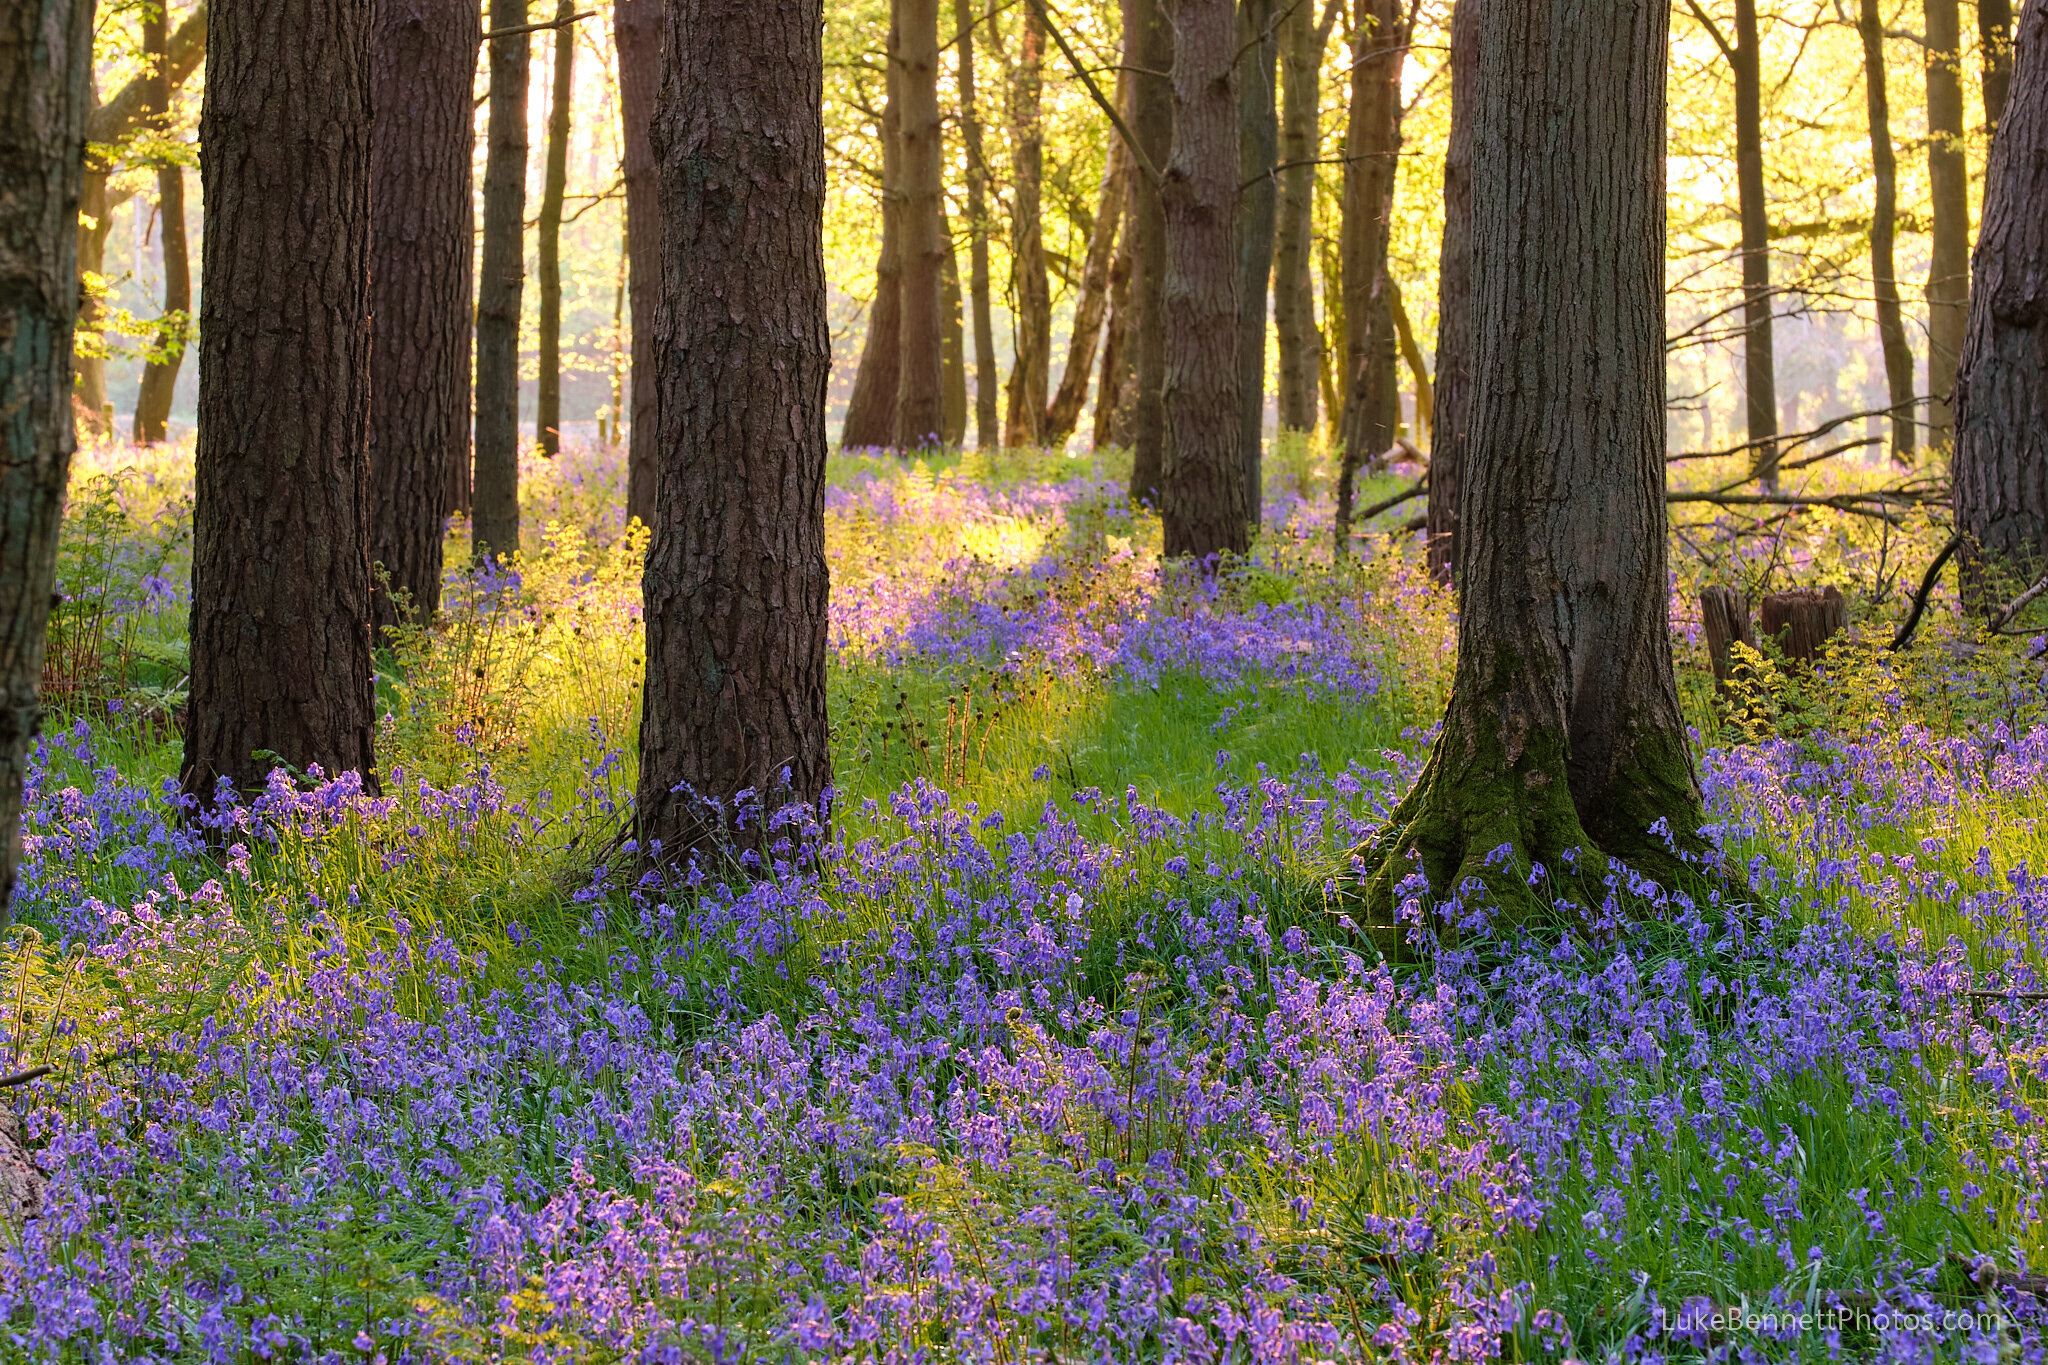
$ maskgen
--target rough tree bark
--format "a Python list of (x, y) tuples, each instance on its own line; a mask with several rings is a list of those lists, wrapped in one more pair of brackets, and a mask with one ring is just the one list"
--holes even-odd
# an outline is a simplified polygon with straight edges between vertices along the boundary
[(1328, 39), (1343, 0), (1329, 0), (1320, 22), (1308, 3), (1294, 4), (1288, 11), (1281, 28), (1284, 102), (1280, 137), (1276, 216), (1273, 306), (1278, 345), (1278, 419), (1281, 430), (1308, 432), (1317, 424), (1318, 378), (1322, 340), (1316, 324), (1311, 262), (1316, 168), (1313, 163), (1320, 154), (1320, 74)]
[(897, 41), (891, 64), (895, 75), (894, 97), (902, 100), (899, 128), (902, 196), (899, 228), (902, 261), (898, 377), (894, 445), (901, 450), (941, 445), (945, 434), (943, 276), (950, 245), (942, 230), (943, 126), (938, 94), (939, 0), (897, 0)]
[(1937, 446), (1952, 438), (1955, 420), (1952, 396), (1967, 323), (1970, 262), (1967, 166), (1961, 76), (1960, 16), (1958, 0), (1924, 0), (1929, 179), (1932, 208), (1929, 273), (1927, 283), (1930, 414), (1928, 439)]
[(884, 448), (894, 443), (896, 431), (896, 403), (900, 387), (903, 250), (902, 243), (901, 94), (899, 90), (896, 52), (899, 36), (893, 20), (885, 44), (885, 102), (879, 132), (882, 154), (882, 182), (880, 188), (881, 241), (876, 268), (876, 284), (861, 354), (842, 424), (841, 446), (846, 449)]
[(1896, 275), (1894, 247), (1897, 215), (1896, 159), (1891, 138), (1884, 53), (1884, 34), (1878, 0), (1860, 0), (1858, 25), (1864, 59), (1867, 115), (1875, 184), (1875, 201), (1871, 229), (1871, 253), (1875, 306), (1891, 416), (1891, 450), (1894, 461), (1909, 465), (1914, 447), (1913, 358), (1904, 325)]
[(1165, 220), (1165, 268), (1162, 295), (1165, 371), (1162, 395), (1167, 429), (1162, 507), (1166, 557), (1243, 553), (1250, 541), (1241, 450), (1238, 359), (1237, 154), (1237, 32), (1232, 0), (1173, 0), (1173, 151), (1163, 173), (1160, 194)]
[(1764, 180), (1761, 135), (1761, 60), (1755, 0), (1736, 0), (1735, 42), (1726, 54), (1734, 74), (1736, 112), (1738, 200), (1744, 287), (1744, 361), (1747, 438), (1753, 444), (1752, 469), (1766, 488), (1776, 489), (1778, 460), (1773, 317), (1768, 211)]
[(1112, 271), (1123, 235), (1120, 221), (1129, 198), (1129, 181), (1136, 175), (1127, 149), (1118, 136), (1109, 141), (1102, 182), (1078, 289), (1067, 357), (1061, 380), (1043, 420), (1041, 438), (1047, 447), (1061, 449), (1074, 431), (1086, 402), (1096, 353), (1109, 309)]
[(990, 271), (988, 245), (987, 169), (981, 124), (977, 112), (974, 54), (977, 19), (972, 0), (955, 0), (955, 16), (959, 31), (957, 80), (962, 138), (965, 145), (967, 201), (970, 261), (969, 297), (975, 352), (975, 424), (977, 449), (991, 451), (999, 442), (998, 415), (998, 380), (992, 324)]
[(1986, 120), (1987, 136), (1995, 136), (2008, 96), (2012, 70), (2012, 6), (2010, 0), (1978, 0), (1977, 10), (1982, 68), (1981, 91)]
[(438, 613), (447, 518), (468, 490), (474, 247), (472, 91), (480, 26), (480, 8), (463, 0), (376, 0), (372, 41), (371, 350), (368, 443), (371, 495), (370, 558), (388, 572), (390, 592), (374, 592), (373, 619), (379, 629), (399, 623), (395, 592), (403, 591), (422, 620)]
[(655, 534), (644, 579), (648, 644), (636, 810), (642, 856), (662, 860), (734, 838), (733, 805), (749, 789), (770, 802), (820, 800), (830, 781), (826, 704), (827, 568), (824, 551), (825, 392), (831, 362), (822, 250), (824, 193), (821, 0), (670, 0), (666, 67), (655, 137), (661, 168), (665, 285), (660, 330), (663, 454)]
[(1449, 52), (1451, 114), (1443, 183), (1444, 225), (1439, 258), (1438, 335), (1426, 518), (1428, 566), (1438, 581), (1450, 586), (1457, 580), (1460, 495), (1470, 435), (1472, 335), (1472, 130), (1477, 92), (1480, 12), (1486, 0), (1457, 0), (1451, 18)]
[(537, 260), (539, 275), (539, 348), (536, 405), (536, 438), (544, 457), (553, 458), (560, 450), (561, 357), (561, 288), (560, 239), (567, 179), (567, 162), (574, 84), (574, 0), (558, 0), (553, 37), (553, 75), (545, 151), (543, 190), (537, 225)]
[(963, 300), (954, 237), (942, 204), (940, 232), (942, 244), (943, 381), (944, 445), (957, 449), (964, 443), (968, 410), (966, 374), (966, 332)]
[(1958, 427), (1953, 462), (1955, 526), (1965, 538), (1965, 580), (1973, 597), (1986, 597), (1990, 572), (2002, 562), (2024, 579), (2035, 577), (2048, 557), (2048, 217), (2041, 210), (2048, 201), (2048, 5), (2036, 0), (2023, 9), (2015, 39), (2012, 83), (1990, 154), (1982, 224), (1973, 262), (1974, 275), (1968, 331), (1957, 386)]
[(214, 0), (209, 10), (208, 67), (200, 124), (204, 221), (193, 549), (190, 694), (181, 779), (185, 791), (205, 801), (222, 781), (242, 791), (260, 790), (273, 766), (360, 773), (374, 791), (374, 710), (368, 542), (369, 266), (371, 175), (370, 14), (362, 0)]
[(1132, 409), (1135, 401), (1135, 370), (1131, 360), (1130, 328), (1132, 312), (1130, 282), (1133, 267), (1135, 226), (1134, 194), (1153, 192), (1135, 173), (1126, 177), (1125, 225), (1111, 272), (1109, 295), (1109, 316), (1105, 329), (1092, 435), (1095, 450), (1129, 445)]
[(11, 920), (11, 897), (21, 856), (20, 811), (28, 747), (41, 722), (40, 684), (62, 511), (75, 439), (71, 376), (72, 333), (80, 295), (77, 285), (78, 217), (91, 91), (94, 0), (46, 0), (0, 11), (0, 689), (0, 928)]
[[(190, 331), (191, 285), (181, 165), (167, 158), (157, 164), (158, 218), (164, 273), (164, 309), (151, 341), (153, 354), (144, 367), (137, 399), (133, 431), (137, 445), (164, 441), (178, 377)], [(144, 11), (142, 22), (145, 55), (152, 59), (148, 116), (167, 137), (171, 94), (167, 16), (162, 6)]]
[[(475, 421), (472, 528), (474, 557), (481, 563), (518, 553), (520, 538), (518, 491), (519, 332), (523, 292), (523, 232), (528, 144), (527, 115), (531, 33), (521, 32), (487, 41), (489, 70), (487, 144), (475, 338)], [(493, 30), (517, 29), (528, 23), (528, 0), (490, 0), (489, 23)]]
[(1051, 342), (1051, 299), (1043, 239), (1042, 193), (1044, 138), (1042, 110), (1044, 29), (1035, 10), (1025, 6), (1021, 16), (1017, 61), (1011, 73), (1009, 113), (1012, 131), (1011, 238), (1016, 327), (1013, 369), (1007, 386), (1003, 442), (1006, 447), (1035, 446), (1044, 443), (1043, 418), (1049, 403), (1049, 365)]
[(651, 528), (654, 518), (658, 389), (653, 343), (661, 276), (661, 231), (658, 175), (649, 134), (661, 82), (664, 0), (616, 0), (614, 12), (624, 147), (623, 155), (631, 329), (628, 477), (628, 514)]
[(1262, 451), (1265, 365), (1269, 291), (1277, 225), (1278, 120), (1276, 74), (1278, 55), (1277, 0), (1245, 0), (1239, 9), (1239, 44), (1242, 50), (1239, 113), (1240, 196), (1239, 200), (1238, 257), (1240, 302), (1238, 346), (1241, 456), (1246, 486), (1247, 514), (1254, 527), (1260, 523), (1263, 497)]
[(1439, 895), (1476, 876), (1493, 885), (1510, 907), (1529, 905), (1528, 864), (1541, 863), (1553, 877), (1597, 870), (1603, 853), (1671, 877), (1681, 867), (1653, 826), (1666, 821), (1679, 848), (1697, 849), (1701, 806), (1674, 680), (1668, 630), (1664, 485), (1664, 102), (1668, 8), (1655, 0), (1531, 0), (1482, 8), (1471, 134), (1473, 351), (1471, 429), (1487, 433), (1466, 451), (1458, 663), (1443, 728), (1420, 778), (1368, 852), (1368, 911), (1384, 916), (1414, 854)]
[[(1157, 505), (1161, 500), (1167, 437), (1163, 395), (1166, 362), (1163, 293), (1166, 254), (1164, 209), (1161, 194), (1142, 184), (1134, 202), (1134, 249), (1131, 290), (1133, 302), (1130, 330), (1136, 390), (1132, 407), (1132, 471), (1129, 495), (1133, 501)], [(1153, 168), (1166, 166), (1170, 159), (1174, 137), (1173, 89), (1169, 76), (1174, 60), (1174, 34), (1161, 0), (1124, 0), (1125, 64), (1132, 67), (1132, 129)]]

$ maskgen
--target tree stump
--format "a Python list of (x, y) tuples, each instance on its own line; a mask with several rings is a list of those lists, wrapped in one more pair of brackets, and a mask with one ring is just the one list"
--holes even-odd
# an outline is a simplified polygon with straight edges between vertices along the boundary
[(1733, 679), (1731, 645), (1738, 640), (1754, 650), (1757, 645), (1746, 594), (1740, 589), (1732, 587), (1707, 587), (1700, 592), (1700, 603), (1703, 632), (1718, 690), (1724, 693), (1731, 687)]
[(1767, 595), (1761, 605), (1762, 630), (1765, 637), (1776, 642), (1788, 661), (1798, 664), (1810, 664), (1833, 635), (1847, 629), (1846, 603), (1838, 589), (1831, 586), (1823, 589), (1798, 589)]

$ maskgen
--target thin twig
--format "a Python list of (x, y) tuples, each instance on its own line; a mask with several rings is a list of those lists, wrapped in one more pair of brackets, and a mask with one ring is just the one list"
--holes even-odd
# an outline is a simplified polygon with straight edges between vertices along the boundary
[(1156, 193), (1161, 188), (1163, 173), (1152, 161), (1139, 141), (1081, 61), (1052, 19), (1044, 0), (1029, 0), (1030, 6), (1062, 52), (1090, 95), (1106, 115), (1131, 152), (1133, 160)]
[(596, 16), (597, 11), (586, 11), (558, 17), (551, 20), (490, 31), (481, 35), (480, 42), (532, 33), (545, 30), (560, 29), (579, 20)]

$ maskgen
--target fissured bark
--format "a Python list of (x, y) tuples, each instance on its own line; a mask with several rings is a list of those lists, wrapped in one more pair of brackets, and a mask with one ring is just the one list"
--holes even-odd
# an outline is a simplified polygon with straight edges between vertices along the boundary
[(1456, 579), (1462, 470), (1469, 437), (1471, 290), (1471, 130), (1477, 73), (1479, 9), (1487, 0), (1457, 0), (1452, 16), (1449, 49), (1451, 114), (1443, 181), (1444, 224), (1439, 259), (1438, 330), (1426, 518), (1428, 566), (1438, 581), (1448, 585)]
[(946, 433), (944, 382), (944, 276), (951, 245), (943, 232), (943, 129), (937, 84), (939, 53), (939, 0), (898, 0), (897, 44), (891, 61), (895, 71), (895, 93), (902, 101), (899, 154), (903, 196), (899, 226), (902, 264), (899, 360), (894, 443), (900, 450), (942, 445)]
[[(488, 40), (486, 55), (489, 73), (482, 235), (477, 286), (472, 548), (478, 561), (517, 554), (521, 542), (518, 479), (519, 333), (522, 307), (524, 214), (528, 146), (527, 113), (532, 33), (518, 32)], [(491, 0), (488, 21), (492, 31), (519, 29), (528, 23), (528, 0)]]
[(649, 134), (662, 78), (663, 0), (616, 0), (614, 12), (624, 144), (623, 175), (625, 185), (631, 332), (627, 514), (651, 527), (654, 514), (654, 481), (658, 435), (654, 335), (661, 276), (661, 238), (659, 180)]
[[(1165, 363), (1163, 296), (1165, 269), (1165, 218), (1160, 194), (1150, 185), (1141, 183), (1132, 202), (1134, 242), (1130, 289), (1132, 315), (1127, 332), (1133, 356), (1135, 391), (1131, 419), (1132, 471), (1129, 495), (1135, 501), (1158, 504), (1163, 486), (1166, 436), (1163, 394)], [(1127, 64), (1132, 65), (1132, 130), (1154, 168), (1167, 165), (1173, 142), (1173, 94), (1170, 73), (1174, 57), (1173, 31), (1160, 0), (1123, 0)]]

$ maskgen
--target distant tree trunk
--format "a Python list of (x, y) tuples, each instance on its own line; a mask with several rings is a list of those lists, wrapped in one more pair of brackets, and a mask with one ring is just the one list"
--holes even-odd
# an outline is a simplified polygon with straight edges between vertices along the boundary
[(957, 449), (964, 443), (967, 419), (966, 346), (963, 300), (953, 233), (942, 208), (940, 233), (943, 246), (942, 269), (942, 306), (944, 330), (942, 340), (943, 377), (944, 445)]
[(1774, 352), (1774, 337), (1768, 211), (1764, 180), (1761, 123), (1761, 63), (1755, 0), (1736, 0), (1735, 41), (1726, 54), (1732, 69), (1735, 88), (1737, 177), (1744, 290), (1744, 366), (1748, 440), (1751, 444), (1752, 473), (1768, 488), (1776, 489), (1779, 454)]
[(1436, 368), (1426, 516), (1428, 568), (1441, 584), (1454, 585), (1458, 569), (1461, 489), (1470, 441), (1470, 408), (1472, 384), (1472, 200), (1473, 122), (1480, 93), (1477, 89), (1481, 11), (1487, 0), (1456, 0), (1450, 25), (1449, 56), (1451, 113), (1443, 182), (1444, 224), (1440, 252)]
[(1044, 442), (1043, 418), (1049, 403), (1049, 357), (1051, 342), (1051, 301), (1044, 244), (1041, 199), (1043, 173), (1042, 64), (1044, 33), (1036, 12), (1027, 6), (1022, 13), (1017, 64), (1012, 73), (1009, 110), (1012, 128), (1012, 211), (1011, 238), (1016, 327), (1015, 360), (1007, 391), (1003, 443), (1009, 447), (1035, 446)]
[[(167, 158), (158, 164), (158, 222), (164, 270), (164, 310), (151, 342), (153, 351), (142, 376), (134, 418), (134, 440), (139, 445), (164, 441), (189, 329), (191, 287), (181, 165)], [(168, 25), (164, 8), (144, 10), (142, 24), (145, 54), (154, 59), (147, 117), (158, 124), (160, 133), (166, 137), (172, 86), (169, 70)]]
[[(1163, 286), (1166, 272), (1165, 217), (1161, 195), (1146, 184), (1138, 190), (1134, 204), (1133, 309), (1128, 333), (1133, 354), (1135, 390), (1132, 412), (1132, 471), (1129, 495), (1133, 501), (1159, 505), (1164, 484), (1166, 421), (1163, 397), (1166, 363)], [(1168, 73), (1174, 62), (1174, 30), (1169, 24), (1161, 0), (1124, 0), (1125, 64), (1132, 67), (1132, 129), (1153, 167), (1164, 167), (1170, 159), (1174, 136), (1174, 95)]]
[(49, 0), (0, 11), (0, 414), (0, 510), (7, 531), (0, 539), (0, 827), (0, 928), (11, 920), (11, 900), (22, 850), (20, 819), (29, 743), (40, 729), (40, 685), (62, 515), (75, 439), (71, 384), (72, 334), (78, 304), (77, 229), (91, 88), (94, 0)]
[(1914, 447), (1914, 364), (1904, 325), (1894, 263), (1894, 244), (1897, 213), (1896, 162), (1890, 131), (1884, 55), (1884, 36), (1878, 0), (1860, 0), (1859, 29), (1864, 59), (1867, 114), (1875, 183), (1875, 202), (1871, 228), (1871, 254), (1876, 314), (1891, 414), (1891, 450), (1894, 461), (1909, 465)]
[(101, 322), (99, 301), (85, 293), (85, 277), (103, 275), (105, 246), (110, 234), (112, 206), (108, 190), (109, 169), (89, 154), (82, 182), (76, 252), (80, 277), (81, 300), (75, 324), (74, 340), (93, 339), (93, 353), (79, 353), (74, 360), (77, 403), (85, 429), (96, 437), (110, 435), (113, 429), (107, 411), (105, 360), (98, 350)]
[(900, 343), (895, 444), (901, 450), (941, 445), (945, 433), (943, 279), (949, 244), (942, 231), (943, 126), (938, 94), (939, 0), (894, 0), (898, 16), (896, 49), (892, 62), (896, 78), (896, 96), (902, 100), (900, 163), (903, 191), (899, 228), (902, 258)]
[(644, 580), (647, 657), (636, 808), (641, 856), (662, 862), (713, 844), (760, 841), (759, 822), (742, 834), (733, 825), (734, 806), (748, 790), (770, 803), (820, 800), (831, 779), (826, 710), (827, 568), (824, 550), (825, 396), (831, 361), (821, 240), (825, 196), (821, 0), (670, 0), (665, 82), (654, 136), (661, 166), (665, 292), (660, 328), (662, 455), (656, 527)]
[[(519, 338), (523, 291), (523, 232), (527, 160), (527, 113), (531, 34), (521, 33), (488, 41), (489, 80), (486, 161), (476, 327), (473, 540), (475, 558), (482, 563), (518, 553), (520, 538), (518, 491)], [(528, 23), (528, 0), (490, 0), (489, 25), (494, 30), (520, 27)]]
[(2015, 39), (2012, 83), (1990, 154), (1981, 230), (1976, 248), (1968, 334), (1958, 378), (1958, 426), (1953, 465), (1955, 527), (1966, 538), (1965, 581), (1978, 599), (1986, 597), (1988, 569), (2002, 562), (2030, 579), (2048, 562), (2048, 215), (2041, 210), (2048, 201), (2048, 5), (2036, 0), (2023, 9)]
[(423, 621), (438, 614), (446, 524), (458, 488), (467, 494), (474, 280), (473, 95), (481, 10), (465, 0), (376, 0), (372, 45), (371, 343), (368, 444), (371, 494), (370, 559), (388, 572), (390, 590), (373, 593), (374, 624), (381, 630), (400, 621), (392, 594), (403, 591)]
[(560, 239), (567, 179), (567, 160), (574, 86), (574, 6), (572, 0), (559, 0), (552, 37), (554, 62), (545, 159), (543, 194), (538, 218), (539, 312), (539, 354), (536, 413), (536, 438), (544, 457), (553, 458), (560, 450), (561, 360), (561, 287)]
[(1317, 422), (1317, 374), (1322, 341), (1316, 325), (1311, 265), (1316, 167), (1311, 163), (1320, 155), (1320, 74), (1329, 35), (1342, 0), (1327, 6), (1321, 23), (1306, 2), (1290, 7), (1281, 29), (1282, 66), (1285, 74), (1283, 119), (1280, 132), (1279, 163), (1286, 168), (1278, 173), (1273, 305), (1278, 344), (1278, 417), (1281, 430), (1311, 431)]
[(959, 34), (957, 84), (962, 135), (966, 150), (966, 185), (970, 258), (969, 298), (976, 359), (975, 406), (976, 445), (979, 450), (992, 451), (999, 442), (997, 391), (999, 386), (993, 336), (988, 235), (990, 221), (987, 203), (988, 174), (981, 125), (977, 111), (974, 56), (977, 19), (972, 0), (955, 0), (955, 13)]
[(222, 781), (245, 792), (260, 790), (273, 766), (360, 773), (376, 789), (368, 543), (369, 255), (371, 216), (371, 30), (369, 7), (358, 0), (213, 0), (209, 10), (208, 69), (200, 122), (204, 216), (199, 411), (194, 500), (190, 696), (181, 779), (185, 792), (208, 802)]
[(1134, 173), (1129, 154), (1119, 137), (1110, 138), (1096, 211), (1077, 293), (1068, 354), (1060, 383), (1042, 423), (1042, 442), (1050, 448), (1062, 448), (1075, 429), (1087, 398), (1096, 351), (1108, 311), (1112, 272), (1122, 234), (1120, 219), (1129, 195), (1128, 184)]
[(1928, 155), (1932, 217), (1930, 261), (1926, 295), (1929, 311), (1930, 441), (1940, 445), (1952, 437), (1955, 418), (1952, 397), (1967, 322), (1970, 261), (1967, 170), (1961, 77), (1959, 0), (1925, 0)]
[(1433, 420), (1434, 386), (1409, 318), (1398, 282), (1390, 273), (1386, 278), (1391, 320), (1402, 361), (1408, 367), (1413, 386), (1415, 405), (1415, 445), (1425, 450), (1429, 444)]
[(653, 526), (658, 433), (656, 360), (653, 345), (661, 281), (661, 236), (659, 179), (649, 134), (661, 82), (664, 0), (615, 0), (614, 27), (619, 59), (619, 79), (624, 145), (623, 162), (631, 317), (630, 422), (627, 515)]
[(1278, 145), (1276, 70), (1279, 43), (1275, 26), (1276, 0), (1245, 0), (1239, 10), (1239, 46), (1244, 50), (1239, 105), (1240, 198), (1238, 211), (1239, 327), (1238, 345), (1241, 461), (1246, 483), (1247, 515), (1254, 526), (1260, 523), (1263, 497), (1262, 447), (1265, 391), (1264, 386), (1269, 289), (1275, 248)]
[(881, 240), (867, 330), (842, 425), (841, 445), (845, 450), (889, 447), (896, 438), (896, 404), (900, 387), (903, 252), (902, 229), (901, 107), (896, 54), (899, 35), (893, 21), (887, 39), (884, 113), (879, 132), (882, 153)]
[(1977, 9), (1982, 67), (1981, 89), (1988, 136), (1994, 136), (2008, 98), (2012, 68), (2012, 6), (2010, 0), (1978, 0)]
[(1473, 329), (1471, 429), (1487, 433), (1466, 451), (1458, 652), (1453, 694), (1426, 768), (1371, 852), (1370, 909), (1384, 916), (1414, 852), (1439, 895), (1476, 875), (1521, 907), (1562, 890), (1528, 891), (1529, 864), (1539, 862), (1554, 880), (1582, 873), (1597, 905), (1602, 852), (1668, 877), (1679, 867), (1652, 826), (1666, 820), (1679, 847), (1697, 850), (1701, 805), (1675, 686), (1668, 625), (1664, 480), (1664, 101), (1668, 7), (1608, 0), (1529, 0), (1483, 6), (1470, 135)]
[(1133, 268), (1135, 227), (1135, 195), (1153, 193), (1134, 173), (1126, 177), (1125, 224), (1111, 272), (1109, 318), (1106, 324), (1092, 433), (1094, 449), (1129, 445), (1132, 409), (1135, 402), (1135, 371), (1131, 358), (1130, 327), (1132, 311), (1130, 280)]
[(1389, 231), (1400, 144), (1401, 80), (1407, 41), (1402, 0), (1358, 0), (1341, 233), (1348, 349), (1336, 515), (1337, 552), (1341, 555), (1348, 549), (1353, 485), (1357, 468), (1391, 449), (1398, 425), (1397, 345), (1388, 286)]
[(1165, 555), (1203, 557), (1225, 551), (1243, 553), (1249, 545), (1249, 520), (1240, 438), (1238, 347), (1239, 287), (1237, 244), (1237, 35), (1232, 0), (1174, 0), (1173, 153), (1164, 171), (1160, 196), (1165, 212), (1166, 252), (1162, 318), (1165, 336), (1164, 404), (1167, 428), (1162, 513)]

